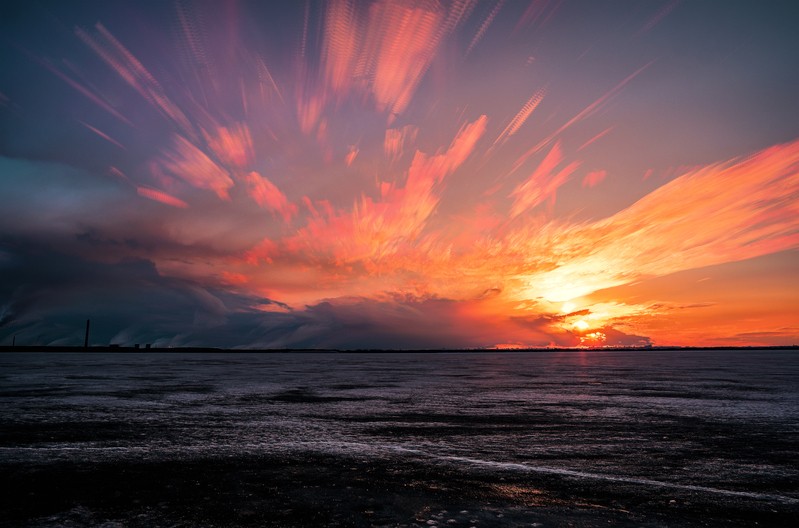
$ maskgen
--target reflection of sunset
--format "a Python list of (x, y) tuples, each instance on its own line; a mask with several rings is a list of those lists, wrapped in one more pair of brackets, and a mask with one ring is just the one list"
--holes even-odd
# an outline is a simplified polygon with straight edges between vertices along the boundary
[[(581, 346), (678, 344), (790, 344), (799, 338), (796, 273), (792, 269), (799, 241), (799, 130), (759, 137), (724, 130), (711, 137), (700, 131), (718, 128), (689, 96), (675, 118), (657, 95), (683, 65), (657, 46), (659, 32), (681, 23), (681, 6), (656, 17), (660, 8), (640, 6), (641, 16), (623, 39), (599, 21), (593, 31), (607, 39), (587, 39), (573, 27), (573, 8), (555, 3), (354, 1), (338, 0), (322, 4), (280, 8), (243, 4), (240, 10), (179, 2), (168, 42), (157, 54), (116, 20), (74, 23), (74, 56), (59, 62), (31, 54), (39, 75), (46, 75), (79, 118), (75, 127), (94, 155), (50, 154), (34, 141), (2, 162), (28, 183), (61, 172), (95, 182), (56, 196), (56, 191), (17, 192), (48, 213), (31, 222), (19, 210), (4, 230), (16, 237), (66, 237), (58, 250), (93, 263), (147, 262), (153, 266), (147, 285), (166, 279), (202, 313), (172, 334), (179, 343), (209, 321), (221, 327), (246, 317), (247, 343), (256, 346), (343, 346), (359, 342), (382, 346)], [(706, 268), (714, 281), (741, 294), (722, 300), (708, 285), (693, 290), (685, 273)], [(758, 267), (780, 269), (767, 299), (754, 291)], [(286, 36), (251, 22), (267, 15), (293, 21)], [(558, 38), (574, 38), (575, 48), (561, 47)], [(743, 275), (734, 263), (754, 262)], [(352, 327), (354, 342), (338, 332)]]

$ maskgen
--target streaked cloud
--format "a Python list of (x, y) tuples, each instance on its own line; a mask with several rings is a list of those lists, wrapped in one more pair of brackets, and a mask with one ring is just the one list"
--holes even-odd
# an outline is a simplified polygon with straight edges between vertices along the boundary
[(179, 135), (174, 135), (171, 147), (163, 151), (160, 166), (168, 173), (199, 189), (206, 189), (214, 192), (220, 199), (229, 200), (229, 189), (235, 184), (227, 171), (216, 163), (206, 154), (187, 139)]
[(175, 207), (182, 208), (186, 208), (189, 206), (186, 202), (159, 190), (147, 187), (137, 187), (137, 193), (141, 196)]
[[(775, 27), (766, 39), (753, 24), (747, 41), (700, 5), (672, 2), (638, 10), (625, 3), (594, 10), (595, 18), (581, 19), (570, 2), (335, 0), (321, 4), (243, 3), (235, 10), (200, 2), (131, 6), (127, 10), (55, 9), (64, 21), (32, 20), (26, 29), (1, 21), (13, 45), (0, 51), (14, 73), (0, 88), (3, 149), (0, 164), (0, 265), (5, 273), (0, 290), (1, 334), (42, 332), (53, 343), (71, 316), (124, 299), (105, 338), (179, 344), (237, 343), (252, 346), (402, 347), (587, 345), (709, 342), (786, 343), (795, 337), (796, 287), (786, 266), (773, 273), (784, 287), (754, 288), (769, 263), (782, 262), (799, 249), (799, 142), (789, 80), (797, 36)], [(706, 30), (679, 40), (691, 16)], [(784, 7), (769, 5), (756, 14), (775, 21)], [(730, 6), (730, 21), (752, 13), (750, 6)], [(725, 284), (744, 300), (722, 296), (712, 285)], [(61, 276), (45, 260), (66, 266)]]

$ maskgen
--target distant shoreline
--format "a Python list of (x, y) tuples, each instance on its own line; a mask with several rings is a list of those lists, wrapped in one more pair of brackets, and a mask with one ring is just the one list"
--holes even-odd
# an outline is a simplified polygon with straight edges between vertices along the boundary
[(489, 348), (481, 349), (323, 349), (246, 349), (203, 347), (170, 347), (166, 348), (152, 347), (148, 348), (131, 346), (37, 346), (33, 345), (19, 346), (2, 345), (0, 349), (0, 353), (22, 352), (105, 353), (263, 353), (270, 354), (293, 353), (377, 353), (381, 354), (396, 353), (483, 353), (490, 352), (513, 353), (569, 352), (636, 351), (644, 352), (663, 351), (703, 351), (726, 350), (744, 351), (749, 350), (799, 350), (799, 345), (759, 346), (674, 346), (624, 347), (542, 347), (493, 349)]

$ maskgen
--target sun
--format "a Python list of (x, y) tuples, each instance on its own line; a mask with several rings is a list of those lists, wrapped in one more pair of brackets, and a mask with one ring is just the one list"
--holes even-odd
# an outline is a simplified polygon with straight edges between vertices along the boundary
[(582, 319), (580, 319), (574, 323), (574, 326), (577, 330), (584, 331), (588, 330), (590, 327), (589, 323)]

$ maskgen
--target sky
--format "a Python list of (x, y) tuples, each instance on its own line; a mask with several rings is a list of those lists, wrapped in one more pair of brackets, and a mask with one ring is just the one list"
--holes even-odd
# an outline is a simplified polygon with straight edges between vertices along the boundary
[(799, 344), (799, 38), (794, 1), (363, 0), (272, 2), (224, 0), (192, 2), (48, 1), (2, 2), (0, 15), (0, 344), (81, 345), (86, 318), (92, 320), (91, 344), (260, 348), (408, 349), (680, 345), (721, 346)]

